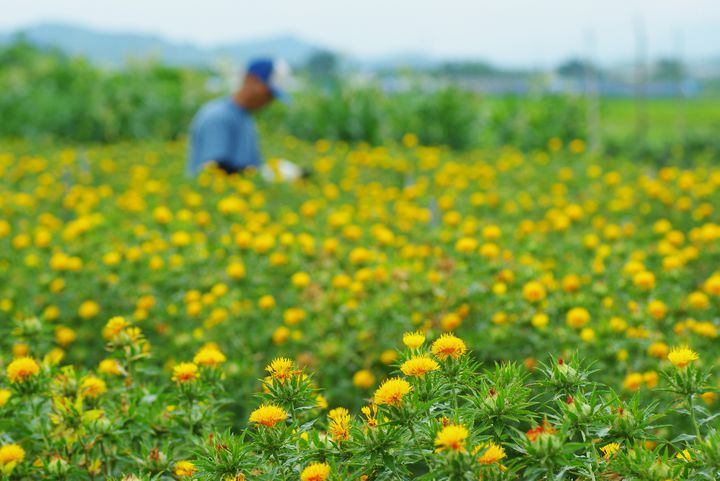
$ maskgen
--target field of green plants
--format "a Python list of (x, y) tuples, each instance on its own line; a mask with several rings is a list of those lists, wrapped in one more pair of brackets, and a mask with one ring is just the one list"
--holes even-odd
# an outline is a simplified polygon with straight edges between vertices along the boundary
[[(527, 123), (514, 129), (473, 114), (462, 92), (450, 89), (423, 96), (384, 97), (381, 93), (311, 93), (296, 99), (297, 111), (269, 112), (261, 121), (267, 161), (286, 157), (314, 171), (311, 177), (291, 184), (266, 181), (254, 173), (228, 176), (211, 166), (195, 180), (185, 177), (187, 121), (204, 95), (202, 73), (145, 66), (114, 72), (20, 48), (0, 55), (24, 57), (25, 67), (0, 68), (0, 111), (7, 112), (0, 133), (0, 232), (0, 480), (119, 481), (192, 479), (205, 481), (278, 480), (569, 480), (706, 481), (720, 478), (720, 358), (718, 348), (720, 319), (720, 170), (713, 144), (673, 144), (641, 154), (589, 152), (587, 137), (574, 130), (585, 111), (574, 99), (477, 100), (500, 118), (521, 115)], [(698, 126), (711, 125), (710, 110), (696, 106), (686, 112)], [(377, 138), (368, 137), (375, 109), (383, 109)], [(616, 103), (619, 118), (628, 115), (628, 105)], [(36, 76), (44, 68), (67, 77)], [(139, 90), (148, 81), (159, 88)]]

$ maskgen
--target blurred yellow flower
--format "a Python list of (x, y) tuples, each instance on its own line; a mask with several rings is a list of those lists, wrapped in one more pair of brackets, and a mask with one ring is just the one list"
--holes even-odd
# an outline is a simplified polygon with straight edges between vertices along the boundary
[(197, 469), (193, 463), (185, 460), (182, 460), (175, 463), (174, 474), (179, 477), (191, 477), (196, 473)]
[(193, 363), (184, 362), (177, 365), (173, 368), (172, 380), (180, 384), (187, 383), (185, 382), (195, 381), (198, 377), (198, 366)]
[(29, 357), (21, 357), (12, 361), (6, 368), (6, 373), (10, 382), (13, 383), (17, 382), (22, 383), (39, 373), (40, 367), (36, 361)]
[(13, 465), (17, 464), (25, 458), (25, 451), (22, 447), (17, 444), (8, 444), (0, 446), (0, 466), (4, 468), (12, 464)]
[(0, 389), (0, 407), (5, 406), (7, 403), (13, 392), (8, 389)]
[(467, 428), (461, 425), (450, 424), (442, 428), (437, 434), (434, 443), (437, 452), (447, 451), (454, 451), (465, 452), (465, 442), (469, 435), (469, 432)]
[(483, 453), (477, 458), (479, 463), (484, 465), (496, 463), (507, 456), (503, 447), (498, 445), (493, 442), (480, 443), (473, 451), (473, 455), (479, 452)]
[(201, 348), (196, 354), (193, 359), (193, 363), (194, 363), (200, 366), (210, 367), (214, 367), (226, 362), (227, 358), (216, 346), (208, 345)]
[(90, 300), (86, 300), (79, 306), (78, 310), (78, 314), (81, 318), (85, 319), (89, 319), (94, 317), (98, 315), (101, 309), (99, 304), (94, 301)]
[(353, 374), (353, 384), (357, 387), (362, 389), (366, 389), (372, 387), (375, 383), (375, 377), (372, 372), (366, 369), (362, 369)]
[(577, 307), (570, 309), (566, 315), (566, 322), (568, 326), (575, 328), (581, 328), (589, 322), (591, 318), (589, 312), (585, 308), (581, 307)]
[(81, 379), (80, 383), (79, 392), (83, 397), (96, 398), (107, 391), (107, 387), (105, 382), (101, 379), (94, 376), (86, 376)]

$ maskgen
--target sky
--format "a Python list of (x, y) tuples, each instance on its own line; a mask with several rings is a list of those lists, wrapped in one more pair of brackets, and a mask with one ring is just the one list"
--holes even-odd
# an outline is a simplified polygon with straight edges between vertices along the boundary
[(200, 1), (164, 0), (0, 0), (0, 31), (8, 31), (39, 22), (68, 22), (101, 30), (126, 31), (157, 34), (172, 40), (188, 41), (206, 46), (285, 34), (291, 34), (354, 57), (373, 58), (398, 54), (417, 53), (435, 57), (463, 59), (481, 59), (505, 66), (546, 66), (574, 56), (589, 56), (602, 63), (630, 62), (636, 57), (638, 29), (645, 32), (648, 57), (676, 56), (680, 51), (685, 60), (720, 59), (720, 0), (353, 0), (204, 0)]

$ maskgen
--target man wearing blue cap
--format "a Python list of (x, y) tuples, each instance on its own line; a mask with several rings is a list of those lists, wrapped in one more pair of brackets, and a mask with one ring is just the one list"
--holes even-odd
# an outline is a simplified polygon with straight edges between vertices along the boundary
[(263, 162), (259, 149), (256, 127), (251, 114), (270, 104), (275, 99), (286, 100), (285, 86), (290, 74), (289, 66), (280, 60), (257, 59), (250, 62), (241, 86), (230, 96), (211, 101), (204, 105), (195, 116), (191, 124), (188, 174), (194, 176), (208, 163), (213, 162), (226, 173), (237, 173), (251, 167), (260, 168)]

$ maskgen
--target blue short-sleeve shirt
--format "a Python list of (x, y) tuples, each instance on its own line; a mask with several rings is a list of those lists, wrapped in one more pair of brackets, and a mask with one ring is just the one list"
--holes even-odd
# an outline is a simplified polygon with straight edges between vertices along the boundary
[(187, 171), (189, 175), (196, 175), (206, 163), (213, 161), (226, 163), (238, 169), (254, 166), (258, 166), (263, 162), (259, 151), (257, 133), (255, 123), (250, 113), (239, 106), (229, 96), (208, 102), (202, 107), (195, 116), (192, 122), (190, 132), (190, 148)]

